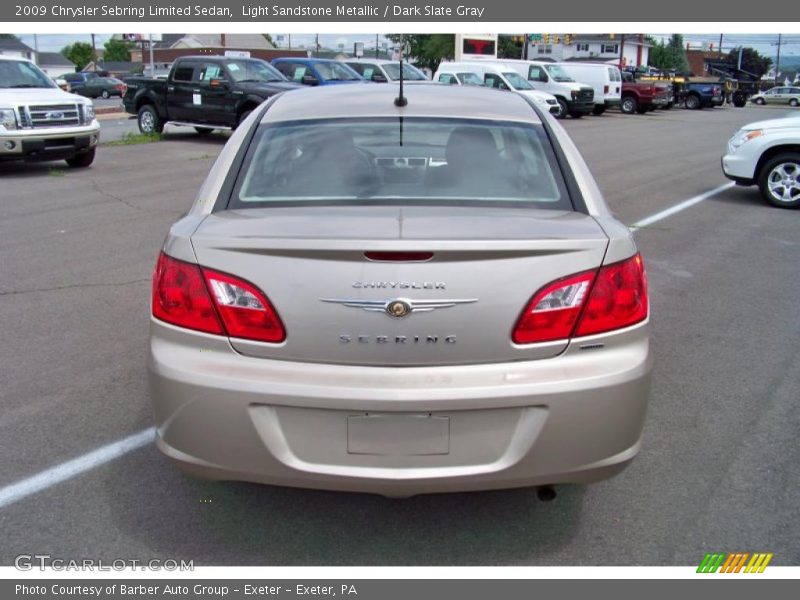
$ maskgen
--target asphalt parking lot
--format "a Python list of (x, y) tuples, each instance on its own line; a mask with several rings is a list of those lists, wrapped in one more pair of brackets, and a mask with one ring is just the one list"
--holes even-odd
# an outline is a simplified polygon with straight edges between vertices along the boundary
[[(698, 564), (705, 552), (774, 552), (773, 565), (799, 564), (800, 524), (797, 519), (800, 472), (799, 416), (800, 362), (796, 360), (800, 321), (796, 300), (800, 294), (800, 212), (769, 208), (754, 189), (726, 187), (700, 203), (636, 232), (649, 271), (656, 366), (643, 450), (632, 466), (617, 478), (591, 486), (563, 486), (554, 502), (542, 503), (531, 489), (423, 496), (397, 501), (374, 496), (193, 480), (182, 475), (150, 444), (0, 508), (0, 564), (12, 564), (15, 555), (40, 553), (63, 558), (192, 558), (196, 565), (449, 565)], [(187, 130), (175, 130), (158, 143), (101, 147), (91, 169), (71, 172), (60, 164), (0, 164), (0, 300), (3, 336), (0, 340), (0, 490), (152, 425), (145, 366), (151, 269), (169, 224), (185, 211), (226, 138), (218, 133), (202, 139)], [(746, 123), (786, 112), (749, 107), (697, 111), (675, 110), (632, 116), (613, 114), (563, 122), (582, 151), (615, 213), (630, 225), (682, 201), (726, 185), (718, 160), (731, 133)]]

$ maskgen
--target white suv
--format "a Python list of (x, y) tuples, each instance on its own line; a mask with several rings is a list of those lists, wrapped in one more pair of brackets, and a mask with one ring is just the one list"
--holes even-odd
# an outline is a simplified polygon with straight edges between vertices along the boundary
[(765, 200), (774, 206), (784, 208), (800, 208), (800, 115), (794, 114), (787, 117), (756, 122), (744, 126), (728, 141), (728, 153), (722, 157), (722, 168), (725, 176), (741, 185), (748, 186), (757, 184)]
[(71, 167), (87, 167), (93, 162), (100, 133), (100, 126), (96, 119), (93, 105), (90, 100), (63, 91), (30, 60), (0, 56), (0, 160), (66, 160)]

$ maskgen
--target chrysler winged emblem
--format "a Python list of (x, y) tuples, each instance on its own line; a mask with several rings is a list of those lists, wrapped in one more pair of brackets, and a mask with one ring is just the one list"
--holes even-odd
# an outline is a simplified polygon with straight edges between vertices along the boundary
[(479, 299), (452, 299), (430, 300), (414, 300), (406, 298), (395, 298), (387, 300), (369, 300), (347, 299), (319, 298), (322, 302), (339, 304), (345, 306), (372, 312), (382, 312), (394, 318), (402, 318), (414, 312), (428, 312), (442, 308), (449, 308), (461, 304), (475, 303)]

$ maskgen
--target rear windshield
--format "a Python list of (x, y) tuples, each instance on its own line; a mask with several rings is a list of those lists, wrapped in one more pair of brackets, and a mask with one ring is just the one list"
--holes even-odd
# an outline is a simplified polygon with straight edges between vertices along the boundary
[(464, 204), (483, 203), (529, 204), (551, 209), (573, 210), (549, 138), (541, 125), (509, 122), (439, 118), (356, 118), (346, 119), (296, 121), (260, 126), (249, 148), (228, 208), (260, 207), (281, 204), (313, 203), (324, 204)]

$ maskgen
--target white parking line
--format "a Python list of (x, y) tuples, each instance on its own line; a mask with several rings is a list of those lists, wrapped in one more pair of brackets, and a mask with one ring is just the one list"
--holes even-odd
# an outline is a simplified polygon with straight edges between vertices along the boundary
[(155, 435), (155, 428), (151, 427), (140, 432), (102, 447), (44, 471), (38, 474), (0, 489), (0, 509), (25, 498), (118, 458), (132, 451), (152, 443)]
[[(153, 442), (156, 428), (151, 427), (140, 432), (102, 447), (16, 483), (0, 489), (0, 509), (5, 507), (33, 494), (37, 493), (123, 456)], [(630, 226), (631, 230), (648, 226), (695, 205), (735, 185), (733, 181), (691, 198), (639, 221)]]
[(669, 208), (654, 214), (631, 225), (629, 229), (634, 230), (648, 226), (684, 210), (709, 198), (735, 185), (735, 182), (729, 182), (718, 187), (688, 199), (680, 203)]

